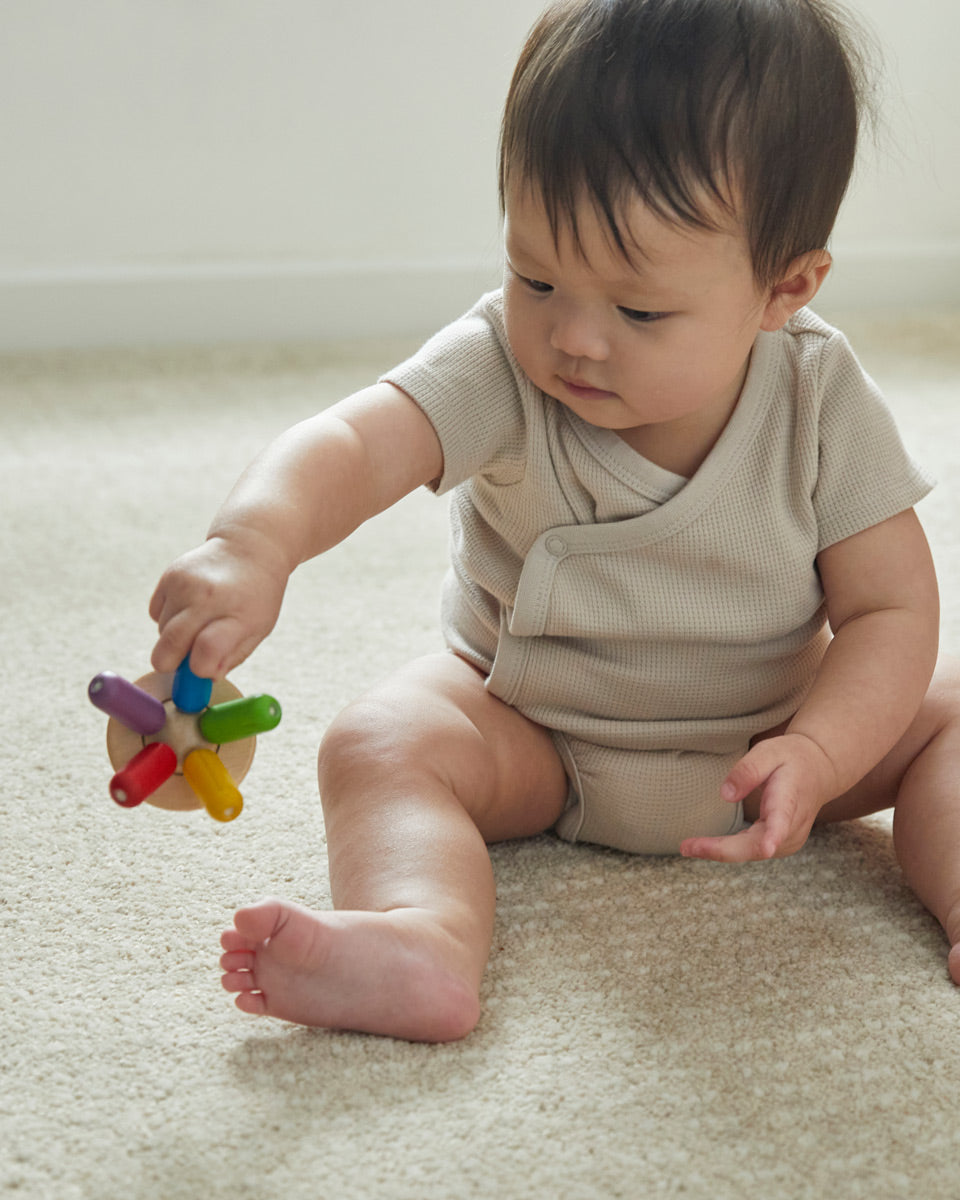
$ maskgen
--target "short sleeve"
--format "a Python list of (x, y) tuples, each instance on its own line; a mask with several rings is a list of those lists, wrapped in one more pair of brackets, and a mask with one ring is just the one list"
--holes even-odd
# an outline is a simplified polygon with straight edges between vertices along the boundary
[(381, 377), (410, 396), (430, 420), (441, 443), (445, 465), (441, 478), (432, 485), (439, 495), (481, 472), (496, 482), (514, 482), (523, 469), (525, 421), (516, 365), (511, 360), (500, 321), (495, 320), (499, 293), (483, 298), (470, 312), (432, 337), (416, 354)]
[(934, 481), (907, 453), (891, 413), (874, 381), (866, 374), (843, 335), (836, 333), (824, 343), (819, 362), (819, 470), (813, 500), (819, 531), (819, 550), (823, 549), (913, 507), (934, 487)]

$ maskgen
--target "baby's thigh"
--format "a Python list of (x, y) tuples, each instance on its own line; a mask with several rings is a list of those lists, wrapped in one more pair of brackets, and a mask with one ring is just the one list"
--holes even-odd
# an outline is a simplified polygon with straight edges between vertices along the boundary
[(403, 778), (415, 787), (417, 776), (442, 781), (454, 793), (488, 842), (535, 835), (553, 826), (563, 810), (568, 789), (564, 767), (549, 732), (488, 692), (483, 674), (452, 652), (420, 658), (398, 669), (347, 707), (327, 730), (320, 752), (321, 775), (344, 777), (345, 771), (378, 771), (395, 782)]

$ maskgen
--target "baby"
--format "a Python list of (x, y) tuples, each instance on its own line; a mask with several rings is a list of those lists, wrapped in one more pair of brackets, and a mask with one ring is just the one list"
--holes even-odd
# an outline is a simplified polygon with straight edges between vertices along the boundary
[(150, 604), (160, 632), (152, 663), (167, 672), (188, 652), (196, 674), (224, 676), (274, 628), (290, 572), (422, 484), (452, 495), (452, 565), (443, 593), (445, 652), (406, 665), (336, 717), (321, 743), (319, 773), (335, 911), (317, 912), (275, 899), (239, 910), (222, 938), (224, 985), (244, 1012), (429, 1042), (462, 1038), (477, 1024), (496, 896), (487, 843), (545, 832), (639, 853), (676, 854), (731, 863), (795, 854), (816, 822), (851, 819), (895, 805), (895, 846), (907, 880), (947, 931), (951, 977), (960, 983), (960, 734), (956, 669), (937, 666), (938, 594), (930, 553), (913, 507), (931, 485), (905, 453), (886, 407), (842, 336), (807, 309), (832, 265), (825, 247), (854, 162), (863, 74), (847, 31), (823, 0), (561, 0), (546, 11), (525, 44), (506, 102), (499, 172), (506, 256), (504, 285), (379, 382), (282, 434), (247, 470), (215, 519), (207, 541), (165, 571)]

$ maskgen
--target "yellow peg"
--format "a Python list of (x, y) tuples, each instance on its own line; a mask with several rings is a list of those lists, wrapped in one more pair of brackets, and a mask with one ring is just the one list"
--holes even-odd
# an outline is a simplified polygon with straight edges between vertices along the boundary
[(199, 747), (188, 754), (183, 763), (183, 775), (211, 817), (222, 822), (231, 821), (241, 813), (243, 803), (242, 797), (222, 761), (214, 751)]

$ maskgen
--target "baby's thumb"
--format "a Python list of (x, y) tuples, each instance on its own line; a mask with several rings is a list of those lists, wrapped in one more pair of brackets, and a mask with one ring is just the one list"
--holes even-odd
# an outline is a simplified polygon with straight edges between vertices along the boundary
[(766, 782), (776, 765), (766, 748), (765, 742), (760, 742), (736, 763), (726, 777), (721, 787), (721, 797), (727, 802), (738, 803)]
[(222, 678), (249, 655), (262, 638), (246, 636), (237, 618), (225, 617), (210, 622), (195, 638), (191, 652), (190, 665), (194, 673), (204, 678), (217, 679)]

